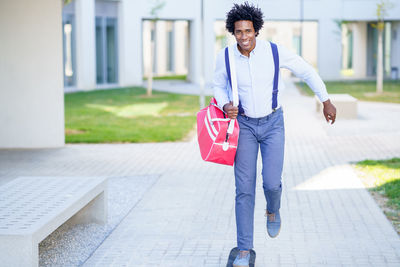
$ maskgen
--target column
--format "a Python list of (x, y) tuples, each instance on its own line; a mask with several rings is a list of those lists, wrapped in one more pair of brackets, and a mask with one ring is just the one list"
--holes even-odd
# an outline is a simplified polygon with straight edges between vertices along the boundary
[(200, 32), (201, 29), (200, 24), (200, 19), (195, 19), (190, 21), (189, 26), (190, 45), (189, 49), (190, 57), (188, 78), (191, 82), (196, 83), (200, 83), (200, 74), (201, 76), (200, 70), (201, 66), (200, 39), (201, 39)]
[(167, 48), (168, 44), (167, 43), (167, 22), (165, 21), (160, 21), (160, 20), (155, 23), (155, 55), (154, 53), (155, 59), (155, 71), (154, 75), (157, 76), (163, 76), (167, 75), (166, 70), (167, 72), (167, 52), (168, 54)]
[(77, 87), (80, 89), (89, 90), (96, 87), (96, 64), (95, 51), (96, 46), (95, 39), (95, 0), (76, 0), (75, 4), (76, 24), (76, 57), (77, 83)]
[(0, 89), (0, 148), (31, 148), (60, 147), (64, 145), (64, 110), (62, 46), (62, 1), (40, 0), (35, 1), (27, 0), (1, 0), (0, 5)]
[[(204, 25), (204, 39), (203, 43), (204, 47), (204, 68), (205, 82), (206, 86), (212, 84), (213, 80), (214, 70), (214, 65), (215, 57), (214, 59), (215, 43), (216, 39), (215, 35), (214, 24), (214, 20), (215, 19), (210, 16), (206, 16), (205, 18)], [(212, 8), (211, 5), (210, 8)], [(206, 15), (208, 14), (207, 12)]]
[(357, 22), (352, 24), (353, 36), (353, 63), (354, 77), (362, 79), (362, 78), (366, 78), (367, 63), (366, 59), (367, 51), (367, 22)]
[(338, 27), (335, 21), (331, 18), (324, 18), (319, 20), (318, 43), (318, 67), (319, 73), (323, 79), (330, 80), (340, 79), (341, 77), (340, 73), (341, 67), (341, 38), (340, 34), (335, 34), (335, 32), (338, 32)]
[(141, 14), (143, 11), (138, 1), (128, 0), (121, 0), (119, 6), (118, 26), (119, 28), (119, 82), (120, 86), (126, 86), (143, 85), (143, 63), (141, 47), (142, 43), (142, 27)]

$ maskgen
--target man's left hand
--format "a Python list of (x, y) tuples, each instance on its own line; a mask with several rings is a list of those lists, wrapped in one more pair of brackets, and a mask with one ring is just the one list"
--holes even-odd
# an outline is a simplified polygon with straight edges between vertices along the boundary
[(336, 118), (336, 110), (335, 106), (331, 103), (329, 99), (328, 100), (323, 102), (323, 113), (326, 120), (329, 123), (330, 120), (332, 125), (335, 122)]

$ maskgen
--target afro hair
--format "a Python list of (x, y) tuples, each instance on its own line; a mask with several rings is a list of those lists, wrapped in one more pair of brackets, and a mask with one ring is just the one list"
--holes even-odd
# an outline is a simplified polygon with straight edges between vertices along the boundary
[(235, 22), (242, 20), (247, 20), (252, 21), (254, 29), (256, 33), (256, 37), (258, 35), (259, 31), (263, 26), (264, 21), (263, 20), (263, 14), (260, 8), (250, 4), (247, 1), (242, 4), (234, 4), (233, 8), (227, 13), (226, 25), (226, 29), (231, 33), (234, 34), (234, 26)]

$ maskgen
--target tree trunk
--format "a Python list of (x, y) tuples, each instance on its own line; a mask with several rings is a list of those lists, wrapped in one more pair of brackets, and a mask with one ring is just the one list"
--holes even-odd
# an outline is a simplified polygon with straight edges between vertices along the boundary
[(152, 39), (150, 50), (151, 50), (150, 55), (150, 61), (148, 73), (147, 93), (147, 96), (151, 97), (152, 96), (152, 92), (153, 74), (153, 67), (154, 49), (154, 42)]
[(147, 96), (150, 97), (152, 96), (152, 92), (153, 74), (153, 61), (155, 53), (154, 48), (155, 50), (155, 41), (154, 41), (156, 33), (156, 22), (153, 21), (152, 23), (154, 27), (153, 35), (151, 37), (150, 57), (150, 61), (148, 73), (147, 93)]
[(378, 29), (378, 38), (377, 65), (377, 82), (376, 87), (377, 93), (383, 93), (383, 37), (382, 39), (383, 32), (383, 28), (382, 30), (379, 26)]

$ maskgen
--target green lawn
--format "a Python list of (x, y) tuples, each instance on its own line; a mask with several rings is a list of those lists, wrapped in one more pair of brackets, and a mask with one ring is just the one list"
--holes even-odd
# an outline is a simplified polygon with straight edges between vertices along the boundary
[[(364, 183), (371, 191), (384, 197), (384, 209), (387, 216), (393, 223), (400, 234), (400, 158), (394, 158), (389, 160), (380, 160), (376, 161), (370, 160), (361, 161), (356, 164), (356, 168), (362, 173), (361, 177)], [(389, 209), (385, 210), (385, 207)]]
[(182, 95), (153, 91), (153, 97), (147, 97), (144, 88), (133, 87), (135, 88), (127, 88), (103, 90), (65, 94), (65, 117), (66, 139), (66, 143), (102, 143), (125, 142), (154, 142), (177, 141), (182, 140), (188, 133), (194, 129), (196, 114), (199, 109), (199, 100), (197, 96)]
[[(376, 94), (376, 81), (341, 81), (339, 82), (325, 82), (327, 89), (330, 94), (341, 94), (346, 93), (351, 95), (359, 100), (368, 101), (376, 101), (383, 102), (400, 103), (400, 81), (385, 81), (384, 83), (383, 94)], [(297, 83), (297, 85), (301, 90), (304, 94), (312, 96), (314, 94), (310, 88), (304, 83), (303, 84)]]
[[(157, 76), (153, 77), (153, 80), (187, 80), (187, 75), (172, 75), (168, 76)], [(147, 80), (147, 77), (142, 78), (145, 80)]]

